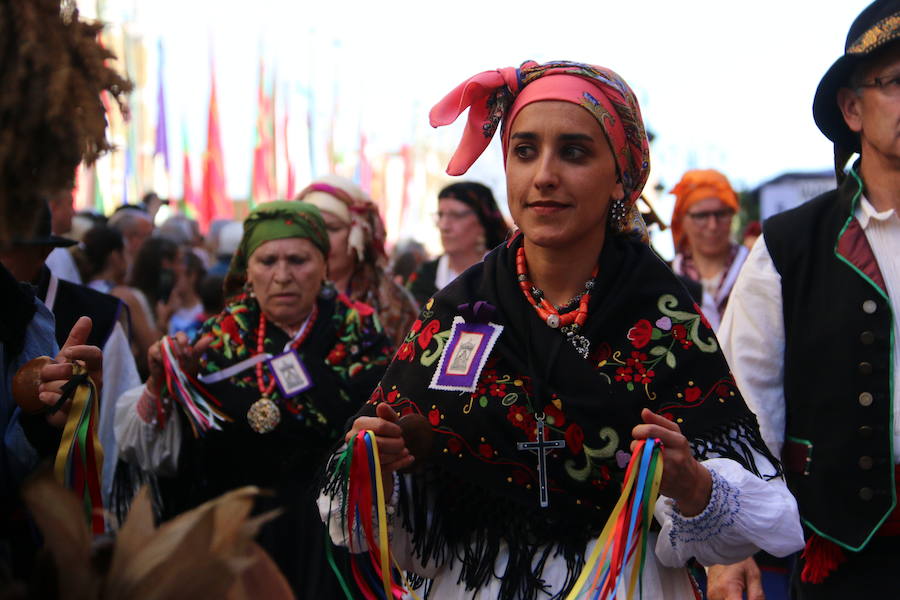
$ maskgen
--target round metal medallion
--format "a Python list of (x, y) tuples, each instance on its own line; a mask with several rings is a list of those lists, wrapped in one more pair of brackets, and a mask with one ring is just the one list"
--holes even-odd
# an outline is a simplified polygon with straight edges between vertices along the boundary
[(247, 413), (247, 419), (250, 426), (256, 433), (263, 434), (270, 432), (276, 428), (280, 422), (281, 417), (280, 410), (275, 402), (268, 398), (262, 397), (251, 405)]

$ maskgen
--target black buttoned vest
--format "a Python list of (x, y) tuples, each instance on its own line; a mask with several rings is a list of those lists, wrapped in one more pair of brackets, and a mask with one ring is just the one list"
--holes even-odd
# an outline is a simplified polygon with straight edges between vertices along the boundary
[(851, 550), (861, 550), (895, 506), (892, 415), (892, 310), (882, 278), (861, 226), (852, 216), (862, 190), (862, 181), (852, 172), (839, 189), (822, 195), (797, 208), (768, 219), (763, 226), (767, 248), (781, 277), (785, 333), (784, 380), (786, 415), (784, 463), (788, 485), (797, 498), (803, 523), (815, 532)]

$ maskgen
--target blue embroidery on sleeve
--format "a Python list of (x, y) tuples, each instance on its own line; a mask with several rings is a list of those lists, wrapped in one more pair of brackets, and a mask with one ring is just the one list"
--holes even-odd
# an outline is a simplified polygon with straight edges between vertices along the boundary
[(669, 541), (674, 549), (680, 543), (684, 544), (704, 541), (716, 536), (735, 523), (735, 515), (740, 511), (740, 490), (733, 487), (714, 470), (710, 470), (712, 478), (712, 486), (710, 500), (704, 511), (693, 517), (683, 517), (677, 507), (677, 503), (673, 503), (672, 520), (672, 526), (669, 535)]

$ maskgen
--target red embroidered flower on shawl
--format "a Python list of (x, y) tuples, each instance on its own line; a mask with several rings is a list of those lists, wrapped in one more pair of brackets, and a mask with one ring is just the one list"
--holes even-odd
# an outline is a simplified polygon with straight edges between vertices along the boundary
[(340, 363), (347, 356), (345, 344), (339, 343), (331, 350), (326, 358), (326, 362), (331, 365), (335, 365)]
[(232, 343), (239, 344), (241, 343), (240, 333), (236, 321), (232, 315), (229, 315), (222, 319), (221, 323), (222, 331), (230, 336)]
[[(438, 332), (440, 328), (440, 323), (438, 320), (434, 319), (424, 326), (419, 334), (418, 341), (420, 348), (425, 349), (428, 347), (432, 340), (434, 334)], [(418, 320), (417, 323), (421, 323)]]
[(584, 434), (582, 428), (576, 423), (571, 423), (565, 432), (565, 440), (567, 446), (573, 454), (580, 454), (583, 450)]
[(396, 356), (396, 360), (401, 360), (412, 361), (415, 354), (413, 346), (410, 342), (404, 342), (397, 351)]
[(462, 449), (462, 444), (459, 439), (454, 437), (450, 437), (447, 441), (447, 448), (450, 452), (455, 454), (460, 452)]
[(533, 437), (536, 425), (535, 419), (525, 406), (513, 405), (509, 409), (507, 418), (512, 424), (525, 432), (529, 437)]
[(481, 443), (478, 450), (481, 456), (486, 459), (491, 459), (494, 455), (494, 450), (490, 445), (486, 443)]
[(632, 343), (635, 348), (642, 348), (648, 344), (651, 338), (652, 332), (652, 325), (647, 319), (641, 319), (627, 332), (627, 337)]

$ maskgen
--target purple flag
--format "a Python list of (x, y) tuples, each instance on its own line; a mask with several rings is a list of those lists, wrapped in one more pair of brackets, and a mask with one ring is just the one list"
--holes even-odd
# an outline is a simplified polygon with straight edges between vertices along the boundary
[(161, 40), (159, 43), (159, 62), (158, 79), (159, 77), (157, 100), (158, 107), (156, 133), (154, 156), (158, 154), (162, 154), (166, 172), (169, 172), (169, 156), (167, 136), (164, 88), (163, 51)]

